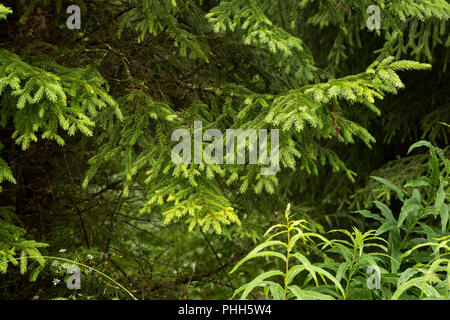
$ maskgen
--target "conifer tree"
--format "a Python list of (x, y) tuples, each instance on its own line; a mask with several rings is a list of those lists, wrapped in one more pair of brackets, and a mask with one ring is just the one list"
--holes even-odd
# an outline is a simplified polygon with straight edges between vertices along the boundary
[[(60, 184), (72, 186), (54, 193), (52, 202), (64, 212), (69, 199), (81, 222), (86, 246), (90, 247), (89, 236), (77, 203), (98, 202), (97, 195), (110, 192), (120, 194), (120, 200), (110, 208), (136, 209), (141, 219), (158, 215), (166, 226), (179, 222), (186, 223), (185, 231), (231, 236), (258, 232), (269, 216), (290, 201), (321, 223), (333, 225), (331, 218), (351, 217), (350, 210), (367, 208), (376, 197), (390, 203), (394, 192), (378, 180), (368, 180), (372, 174), (400, 183), (422, 176), (428, 168), (417, 155), (405, 155), (412, 142), (426, 138), (448, 152), (448, 127), (439, 123), (450, 123), (447, 68), (450, 42), (448, 31), (449, 3), (444, 0), (357, 0), (309, 0), (287, 1), (263, 0), (170, 0), (76, 1), (82, 12), (82, 29), (73, 31), (66, 28), (68, 1), (29, 0), (23, 9), (16, 1), (0, 0), (1, 33), (8, 33), (0, 46), (0, 129), (4, 129), (0, 142), (0, 272), (6, 272), (9, 263), (21, 264), (21, 272), (27, 271), (26, 256), (33, 257), (41, 267), (44, 261), (39, 250), (47, 242), (44, 236), (31, 240), (24, 227), (24, 213), (16, 204), (25, 187), (19, 180), (19, 170), (15, 160), (20, 155), (35, 155), (44, 144), (65, 157), (49, 156), (52, 169), (62, 176)], [(203, 131), (214, 128), (224, 132), (228, 129), (279, 129), (279, 171), (274, 175), (261, 175), (264, 164), (173, 163), (171, 156), (175, 142), (170, 140), (175, 129), (186, 129), (194, 136), (194, 121), (202, 121)], [(369, 30), (366, 23), (371, 16), (367, 9), (374, 4), (381, 9), (380, 30)], [(106, 223), (106, 213), (90, 218), (100, 220), (109, 247), (116, 216)], [(74, 167), (67, 164), (65, 150), (72, 150)]]

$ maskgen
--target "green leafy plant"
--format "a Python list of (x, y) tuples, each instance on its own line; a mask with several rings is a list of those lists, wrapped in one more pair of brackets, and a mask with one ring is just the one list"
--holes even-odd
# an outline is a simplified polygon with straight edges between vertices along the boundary
[[(353, 226), (353, 232), (345, 230), (333, 230), (329, 233), (339, 233), (348, 237), (345, 239), (334, 239), (322, 247), (322, 251), (329, 245), (332, 247), (325, 252), (339, 255), (343, 260), (335, 258), (339, 263), (332, 264), (336, 268), (336, 277), (337, 281), (341, 282), (345, 280), (345, 296), (349, 299), (370, 299), (374, 298), (373, 293), (367, 285), (367, 271), (369, 267), (378, 268), (381, 274), (387, 271), (382, 267), (385, 262), (384, 256), (390, 258), (386, 253), (388, 250), (389, 243), (381, 237), (376, 236), (376, 230), (370, 230), (363, 233)], [(381, 249), (381, 252), (374, 251), (370, 251), (372, 248)]]
[[(314, 232), (309, 232), (306, 226), (306, 220), (293, 220), (290, 210), (290, 205), (288, 205), (285, 211), (285, 224), (277, 224), (268, 229), (265, 235), (275, 232), (270, 235), (265, 242), (256, 246), (249, 254), (237, 263), (230, 273), (236, 271), (242, 264), (251, 259), (265, 257), (274, 257), (284, 261), (284, 270), (273, 270), (265, 272), (254, 279), (250, 282), (243, 285), (235, 291), (233, 298), (241, 293), (240, 299), (246, 299), (253, 290), (258, 287), (265, 287), (264, 294), (267, 299), (270, 294), (273, 299), (280, 300), (285, 300), (293, 298), (302, 300), (307, 299), (317, 299), (324, 300), (335, 299), (332, 295), (322, 293), (311, 288), (307, 289), (301, 287), (294, 282), (297, 276), (304, 272), (308, 274), (309, 278), (312, 278), (318, 287), (320, 280), (327, 285), (327, 280), (334, 284), (341, 295), (345, 297), (345, 293), (338, 280), (328, 271), (321, 267), (312, 264), (306, 256), (297, 249), (297, 242), (311, 242), (314, 237), (328, 243), (328, 240), (319, 234)], [(282, 284), (267, 279), (277, 276), (283, 278)], [(283, 248), (282, 250), (274, 251), (262, 250), (274, 246)], [(278, 237), (284, 237), (286, 241), (272, 240)], [(291, 263), (292, 259), (298, 263)]]
[[(402, 252), (410, 249), (418, 243), (447, 235), (449, 231), (449, 206), (448, 199), (450, 163), (443, 150), (426, 141), (419, 141), (411, 146), (408, 153), (417, 148), (424, 146), (429, 149), (429, 174), (407, 182), (403, 187), (396, 186), (384, 178), (372, 177), (394, 191), (403, 205), (397, 217), (388, 206), (378, 201), (373, 201), (382, 215), (377, 215), (365, 210), (355, 211), (367, 218), (378, 220), (381, 224), (376, 232), (377, 236), (388, 233), (388, 240), (391, 245), (390, 252), (392, 258), (391, 271), (397, 273), (402, 263)], [(421, 260), (424, 258), (416, 255), (415, 260)], [(440, 222), (437, 226), (436, 222), (438, 216)]]
[(406, 258), (420, 248), (428, 247), (432, 249), (434, 257), (427, 263), (419, 263), (410, 268), (406, 269), (400, 276), (396, 291), (392, 294), (392, 299), (396, 300), (403, 296), (411, 298), (416, 298), (438, 300), (449, 300), (450, 278), (450, 247), (448, 244), (450, 241), (450, 234), (449, 236), (433, 239), (433, 241), (420, 244), (407, 251), (400, 257)]
[[(424, 146), (429, 149), (429, 174), (410, 181), (400, 188), (382, 177), (372, 177), (395, 193), (402, 205), (399, 213), (393, 212), (388, 205), (378, 201), (373, 201), (380, 214), (373, 213), (366, 209), (354, 211), (368, 219), (374, 219), (380, 223), (379, 228), (362, 232), (354, 226), (352, 232), (342, 229), (328, 231), (336, 236), (331, 241), (317, 233), (307, 231), (305, 220), (292, 220), (289, 205), (285, 213), (286, 223), (272, 226), (265, 234), (278, 230), (256, 247), (244, 258), (237, 263), (231, 272), (235, 272), (246, 261), (259, 257), (276, 258), (284, 262), (285, 270), (276, 269), (265, 272), (236, 290), (233, 297), (240, 295), (240, 299), (246, 299), (255, 288), (264, 287), (265, 298), (274, 299), (329, 299), (333, 298), (352, 299), (449, 299), (449, 278), (450, 264), (448, 212), (449, 206), (448, 186), (450, 163), (443, 150), (426, 141), (419, 141), (411, 146), (408, 153), (417, 148)], [(319, 238), (323, 242), (313, 247), (322, 253), (323, 262), (306, 258), (311, 252), (301, 253), (295, 250), (297, 242), (305, 243), (313, 238)], [(368, 268), (377, 268), (379, 280), (383, 285), (379, 288), (369, 288), (368, 283)], [(307, 271), (308, 275), (304, 280), (302, 287), (293, 282), (302, 271)], [(269, 247), (284, 247), (286, 252), (262, 250)], [(281, 284), (268, 279), (272, 277), (285, 277)], [(286, 241), (272, 240), (281, 236), (285, 237)], [(317, 286), (313, 288), (309, 282), (312, 278)], [(301, 263), (292, 265), (290, 259)], [(319, 275), (324, 284), (319, 285)]]

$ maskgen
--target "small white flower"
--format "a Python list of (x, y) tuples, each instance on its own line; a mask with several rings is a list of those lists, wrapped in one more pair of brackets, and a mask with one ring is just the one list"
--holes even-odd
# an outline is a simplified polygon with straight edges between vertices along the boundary
[(66, 252), (68, 250), (64, 249), (60, 249), (59, 252), (62, 253)]
[(72, 274), (76, 272), (79, 272), (79, 268), (76, 265), (72, 264), (73, 265), (69, 265), (66, 271), (68, 272), (66, 273)]
[(67, 269), (69, 265), (67, 263), (63, 263), (65, 264), (62, 264), (62, 267), (63, 269)]
[(57, 278), (54, 278), (53, 283), (55, 286), (61, 281)]
[(90, 254), (88, 254), (87, 257), (88, 260), (92, 260), (93, 258), (94, 257)]
[(59, 264), (59, 262), (55, 260), (54, 262), (53, 260), (52, 266), (57, 267)]

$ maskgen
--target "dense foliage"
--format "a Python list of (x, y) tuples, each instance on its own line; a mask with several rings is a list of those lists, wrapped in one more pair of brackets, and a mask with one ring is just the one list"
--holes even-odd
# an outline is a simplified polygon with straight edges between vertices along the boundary
[[(288, 0), (97, 0), (93, 1), (1, 0), (0, 18), (0, 297), (6, 299), (230, 299), (448, 299), (450, 282), (449, 159), (450, 102), (448, 73), (450, 37), (447, 30), (450, 6), (446, 0)], [(203, 132), (209, 129), (279, 129), (279, 170), (274, 176), (261, 173), (266, 164), (179, 163), (172, 162), (173, 132), (183, 128), (196, 135), (195, 122), (201, 120)], [(81, 8), (81, 29), (68, 28), (66, 7), (75, 4)], [(81, 269), (81, 289), (71, 290), (64, 285), (75, 265)], [(368, 29), (372, 4), (381, 9), (380, 30)], [(368, 287), (373, 275), (380, 282), (377, 288)]]

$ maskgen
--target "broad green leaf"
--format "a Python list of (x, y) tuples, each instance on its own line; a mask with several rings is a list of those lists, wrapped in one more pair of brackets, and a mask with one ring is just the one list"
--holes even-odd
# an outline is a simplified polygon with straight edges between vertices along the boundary
[(403, 201), (404, 197), (404, 192), (397, 186), (388, 180), (380, 177), (375, 176), (371, 176), (372, 179), (376, 180), (385, 185), (397, 193), (398, 198), (402, 201)]
[(421, 293), (426, 293), (424, 294), (428, 297), (432, 297), (436, 298), (440, 297), (440, 295), (438, 291), (433, 287), (429, 284), (427, 283), (427, 279), (424, 277), (417, 277), (419, 278), (414, 278), (407, 281), (401, 284), (394, 293), (391, 299), (394, 300), (398, 300), (404, 292), (413, 287), (415, 287), (421, 290)]
[(396, 223), (396, 221), (393, 215), (391, 210), (385, 204), (378, 201), (374, 201), (374, 202), (377, 207), (381, 212), (386, 219), (390, 222), (392, 222)]
[(270, 292), (275, 300), (284, 300), (284, 289), (280, 284), (272, 282), (270, 282), (269, 285)]
[(304, 270), (305, 270), (305, 266), (303, 265), (296, 265), (294, 266), (288, 270), (288, 272), (286, 280), (286, 285), (288, 285), (293, 281), (296, 276), (297, 275)]
[(421, 187), (428, 186), (430, 185), (428, 180), (424, 177), (421, 177), (421, 178), (414, 180), (412, 180), (408, 182), (404, 185), (404, 188), (413, 187)]
[(334, 283), (335, 287), (340, 290), (343, 297), (345, 298), (345, 293), (340, 283), (332, 274), (325, 270), (325, 269), (314, 266), (313, 267), (313, 268), (322, 278), (325, 283), (326, 283), (324, 276)]
[(391, 263), (391, 271), (392, 273), (396, 273), (400, 267), (403, 257), (403, 256), (399, 250), (394, 246), (392, 246), (392, 250), (391, 255), (392, 258)]
[(394, 293), (391, 298), (393, 300), (398, 300), (405, 291), (406, 291), (412, 287), (416, 287), (420, 288), (422, 282), (421, 278), (416, 278), (409, 280), (400, 284)]
[(259, 286), (264, 286), (268, 284), (264, 281), (264, 280), (271, 277), (279, 275), (280, 276), (284, 276), (284, 273), (278, 270), (271, 270), (257, 276), (257, 277), (247, 284), (243, 286), (245, 289), (240, 299), (245, 300), (249, 294), (253, 291), (253, 289)]
[(250, 255), (248, 255), (237, 263), (234, 268), (230, 271), (230, 274), (236, 271), (239, 267), (241, 265), (247, 261), (258, 257), (267, 257), (271, 256), (279, 258), (285, 261), (286, 261), (286, 259), (285, 255), (282, 254), (274, 251), (265, 251), (256, 253)]
[(386, 221), (377, 229), (376, 234), (377, 236), (389, 231), (394, 230), (398, 228), (396, 223), (392, 223), (392, 221)]
[(381, 222), (384, 220), (378, 215), (374, 214), (367, 210), (357, 210), (352, 212), (358, 213), (367, 218), (371, 218)]
[(313, 266), (309, 260), (302, 254), (297, 252), (297, 253), (292, 254), (292, 256), (299, 260), (307, 271), (308, 271), (313, 278), (316, 284), (317, 285), (318, 285), (318, 281), (317, 278), (316, 273)]
[(261, 250), (269, 246), (279, 245), (284, 246), (286, 246), (286, 244), (280, 241), (267, 241), (255, 247), (248, 255), (238, 262), (230, 272), (231, 273), (235, 272), (238, 267), (247, 261), (254, 258), (259, 257), (270, 256), (274, 256), (279, 258), (285, 261), (286, 257), (282, 254), (278, 253), (279, 252), (270, 251), (258, 252)]
[(347, 260), (339, 266), (336, 276), (336, 280), (339, 282), (343, 279), (349, 267), (352, 262), (351, 260)]
[(435, 210), (434, 215), (435, 217), (440, 214), (441, 209), (445, 199), (446, 194), (444, 190), (444, 184), (445, 183), (441, 182), (438, 190), (436, 196), (435, 206)]
[(411, 146), (408, 151), (407, 154), (408, 154), (413, 150), (419, 147), (425, 146), (429, 148), (432, 148), (432, 146), (430, 142), (423, 140), (417, 142), (412, 145)]
[(445, 204), (443, 204), (443, 206), (441, 210), (440, 209), (441, 217), (441, 232), (444, 234), (447, 228), (447, 224), (449, 219), (449, 205)]
[[(403, 223), (412, 212), (414, 216), (417, 216), (418, 211), (422, 206), (420, 202), (420, 199), (419, 201), (414, 197), (411, 198), (406, 200), (402, 206), (398, 221), (397, 226), (399, 229), (401, 227)], [(413, 190), (416, 191), (418, 190)]]
[(287, 287), (295, 296), (298, 300), (335, 300), (334, 297), (310, 290), (304, 290), (295, 285)]

